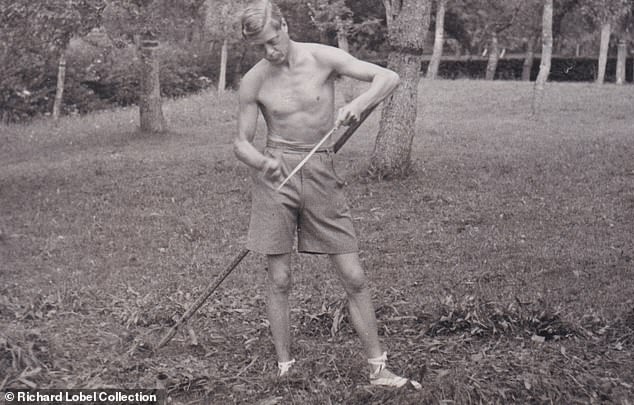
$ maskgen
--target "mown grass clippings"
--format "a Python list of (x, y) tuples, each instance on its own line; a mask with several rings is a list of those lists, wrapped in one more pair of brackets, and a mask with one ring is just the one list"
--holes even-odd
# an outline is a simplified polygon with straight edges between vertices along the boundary
[(291, 295), (293, 347), (298, 362), (293, 379), (277, 381), (274, 351), (265, 314), (265, 259), (251, 253), (168, 345), (157, 351), (151, 349), (243, 246), (248, 221), (250, 172), (232, 156), (236, 101), (230, 92), (223, 100), (211, 93), (166, 103), (166, 114), (173, 130), (158, 137), (136, 135), (136, 112), (131, 109), (63, 119), (53, 127), (47, 121), (1, 128), (5, 141), (0, 148), (0, 270), (4, 283), (0, 289), (0, 388), (160, 387), (167, 390), (173, 403), (336, 404), (505, 403), (628, 403), (634, 395), (632, 247), (634, 243), (631, 127), (628, 87), (552, 84), (541, 116), (530, 118), (527, 109), (531, 87), (521, 83), (422, 81), (412, 175), (404, 179), (374, 182), (364, 174), (380, 114), (371, 116), (340, 153), (337, 169), (348, 181), (347, 191), (377, 312), (380, 333), (392, 370), (421, 382), (424, 390), (386, 390), (369, 386), (367, 365), (347, 312), (345, 294), (326, 257), (293, 255), (295, 289)]

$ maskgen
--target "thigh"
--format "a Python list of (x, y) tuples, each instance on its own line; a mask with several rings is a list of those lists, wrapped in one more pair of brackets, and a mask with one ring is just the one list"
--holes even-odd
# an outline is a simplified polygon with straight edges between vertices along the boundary
[[(297, 219), (299, 207), (299, 199), (296, 188), (289, 184), (280, 193), (259, 175), (255, 173), (253, 180), (251, 215), (248, 234), (247, 248), (262, 254), (273, 255), (288, 253), (292, 251), (297, 225)], [(288, 165), (289, 162), (282, 161), (283, 165)]]
[(358, 251), (358, 245), (351, 214), (343, 188), (343, 182), (334, 171), (332, 157), (326, 154), (320, 154), (310, 165), (305, 175), (304, 194), (304, 203), (300, 211), (299, 224), (300, 231), (299, 236), (299, 250), (303, 252), (333, 254), (349, 253)]

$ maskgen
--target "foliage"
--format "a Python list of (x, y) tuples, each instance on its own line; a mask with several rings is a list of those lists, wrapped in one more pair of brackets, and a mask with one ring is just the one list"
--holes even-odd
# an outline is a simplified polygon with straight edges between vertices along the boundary
[(341, 30), (348, 36), (352, 31), (353, 21), (352, 22), (353, 15), (352, 10), (346, 5), (344, 0), (316, 0), (306, 3), (310, 10), (310, 18), (319, 31), (332, 35)]
[(505, 34), (504, 43), (508, 48), (515, 49), (521, 49), (524, 43), (535, 38), (540, 36), (542, 28), (542, 20), (543, 0), (525, 0), (518, 10), (518, 15), (513, 23)]
[[(122, 48), (113, 47), (100, 63), (85, 67), (90, 71), (89, 77), (83, 77), (81, 81), (95, 92), (99, 97), (110, 105), (124, 106), (134, 104), (138, 102), (139, 79), (140, 69), (134, 46), (127, 46)], [(159, 57), (162, 61), (160, 70), (161, 88), (162, 95), (166, 97), (178, 97), (197, 92), (210, 86), (211, 81), (203, 73), (204, 66), (196, 55), (186, 49), (168, 44), (162, 44), (158, 51)], [(81, 64), (69, 59), (69, 63), (74, 63), (77, 69), (81, 71)]]
[(0, 66), (3, 70), (3, 74), (0, 78), (0, 102), (4, 107), (0, 121), (16, 121), (50, 110), (56, 78), (49, 73), (50, 66), (56, 62), (61, 52), (65, 51), (68, 44), (73, 36), (84, 35), (99, 24), (105, 1), (99, 0), (55, 0), (43, 2), (34, 2), (26, 0), (9, 1), (0, 0), (0, 9), (4, 10), (0, 16), (0, 25), (2, 29), (0, 33)]
[(204, 0), (180, 0), (176, 1), (164, 0), (108, 0), (108, 5), (104, 12), (104, 25), (110, 34), (124, 39), (131, 42), (136, 35), (148, 35), (163, 39), (170, 38), (177, 40), (183, 40), (191, 37), (193, 29), (201, 18), (202, 9), (204, 5)]
[(0, 21), (3, 27), (3, 35), (7, 35), (8, 44), (16, 46), (18, 44), (33, 47), (41, 46), (60, 51), (66, 47), (72, 36), (83, 36), (93, 28), (99, 25), (101, 13), (105, 5), (105, 0), (54, 0), (42, 2), (34, 2), (26, 0), (1, 0), (0, 5), (3, 10)]
[(370, 46), (371, 39), (381, 28), (381, 19), (377, 17), (372, 17), (358, 18), (344, 0), (317, 0), (307, 3), (310, 13), (311, 20), (315, 26), (327, 39), (333, 45), (338, 31), (343, 33), (356, 50), (367, 50)]
[[(81, 113), (113, 105), (127, 105), (134, 102), (138, 79), (134, 78), (136, 55), (134, 48), (143, 32), (158, 36), (164, 44), (161, 52), (165, 95), (178, 96), (205, 88), (208, 80), (215, 82), (219, 71), (220, 40), (229, 39), (228, 82), (235, 87), (241, 75), (260, 58), (241, 41), (237, 16), (242, 3), (225, 0), (134, 0), (53, 0), (44, 2), (0, 0), (3, 12), (0, 16), (0, 68), (4, 69), (0, 81), (0, 121), (19, 121), (51, 111), (56, 80), (55, 72), (59, 54), (75, 38), (94, 43), (91, 47), (71, 50), (68, 59), (64, 111)], [(334, 16), (341, 15), (348, 31), (351, 50), (359, 57), (376, 62), (386, 59), (388, 51), (384, 8), (381, 0), (278, 0), (295, 40), (316, 42), (321, 40), (318, 28), (325, 30), (334, 43)], [(490, 30), (502, 28), (512, 20), (512, 24), (500, 34), (501, 45), (511, 51), (523, 51), (527, 40), (539, 31), (540, 1), (453, 0), (448, 3), (445, 28), (452, 47), (457, 43), (470, 54), (483, 51)], [(628, 0), (557, 0), (555, 4), (554, 17), (555, 49), (558, 54), (573, 54), (577, 45), (586, 56), (598, 43), (597, 19), (613, 16), (618, 23), (616, 34), (624, 38), (631, 38), (632, 2)], [(443, 77), (479, 77), (479, 62), (455, 62), (445, 60)], [(589, 62), (576, 61), (580, 74), (562, 73), (557, 80), (586, 80), (593, 74)], [(499, 78), (516, 77), (515, 63), (501, 60)], [(567, 70), (566, 63), (555, 64), (554, 75)], [(106, 36), (105, 40), (94, 41), (96, 36)], [(519, 3), (516, 18), (512, 18)]]
[(581, 5), (582, 12), (598, 25), (609, 23), (616, 26), (623, 22), (623, 19), (631, 13), (633, 4), (631, 0), (582, 0)]
[[(530, 22), (531, 18), (526, 18), (534, 7), (532, 1), (518, 0), (457, 0), (449, 2), (449, 9), (458, 14), (461, 21), (469, 35), (466, 47), (470, 52), (480, 53), (488, 44), (491, 34), (494, 33), (499, 36), (517, 23), (521, 16), (525, 17), (525, 21)], [(512, 43), (508, 45), (512, 48)]]
[(234, 47), (243, 40), (240, 29), (239, 18), (241, 10), (246, 5), (246, 0), (237, 1), (223, 0), (216, 0), (211, 2), (205, 2), (204, 10), (206, 21), (205, 25), (211, 38), (216, 41), (222, 41), (227, 40), (229, 46)]
[(164, 44), (160, 49), (159, 56), (162, 61), (160, 75), (162, 94), (166, 97), (182, 97), (189, 94), (196, 93), (211, 86), (211, 78), (206, 76), (204, 72), (206, 68), (198, 56), (187, 49), (174, 45), (168, 44)]

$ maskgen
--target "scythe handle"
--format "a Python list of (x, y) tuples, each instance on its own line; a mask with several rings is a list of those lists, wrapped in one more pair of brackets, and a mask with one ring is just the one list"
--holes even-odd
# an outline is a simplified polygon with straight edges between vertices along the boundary
[(358, 121), (351, 125), (346, 130), (341, 136), (335, 143), (333, 149), (336, 154), (341, 148), (349, 139), (353, 134), (365, 120), (374, 110), (378, 105), (378, 103), (363, 111)]
[(187, 310), (178, 321), (163, 337), (153, 350), (158, 350), (170, 341), (175, 335), (179, 327), (183, 325), (202, 305), (224, 280), (237, 266), (250, 251), (247, 249), (243, 249), (233, 260), (227, 268), (220, 274), (216, 278), (198, 298)]

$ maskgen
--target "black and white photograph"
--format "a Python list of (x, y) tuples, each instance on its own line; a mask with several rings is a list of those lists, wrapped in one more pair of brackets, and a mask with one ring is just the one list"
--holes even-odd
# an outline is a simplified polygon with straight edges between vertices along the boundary
[(634, 0), (0, 0), (0, 404), (318, 405), (634, 404)]

